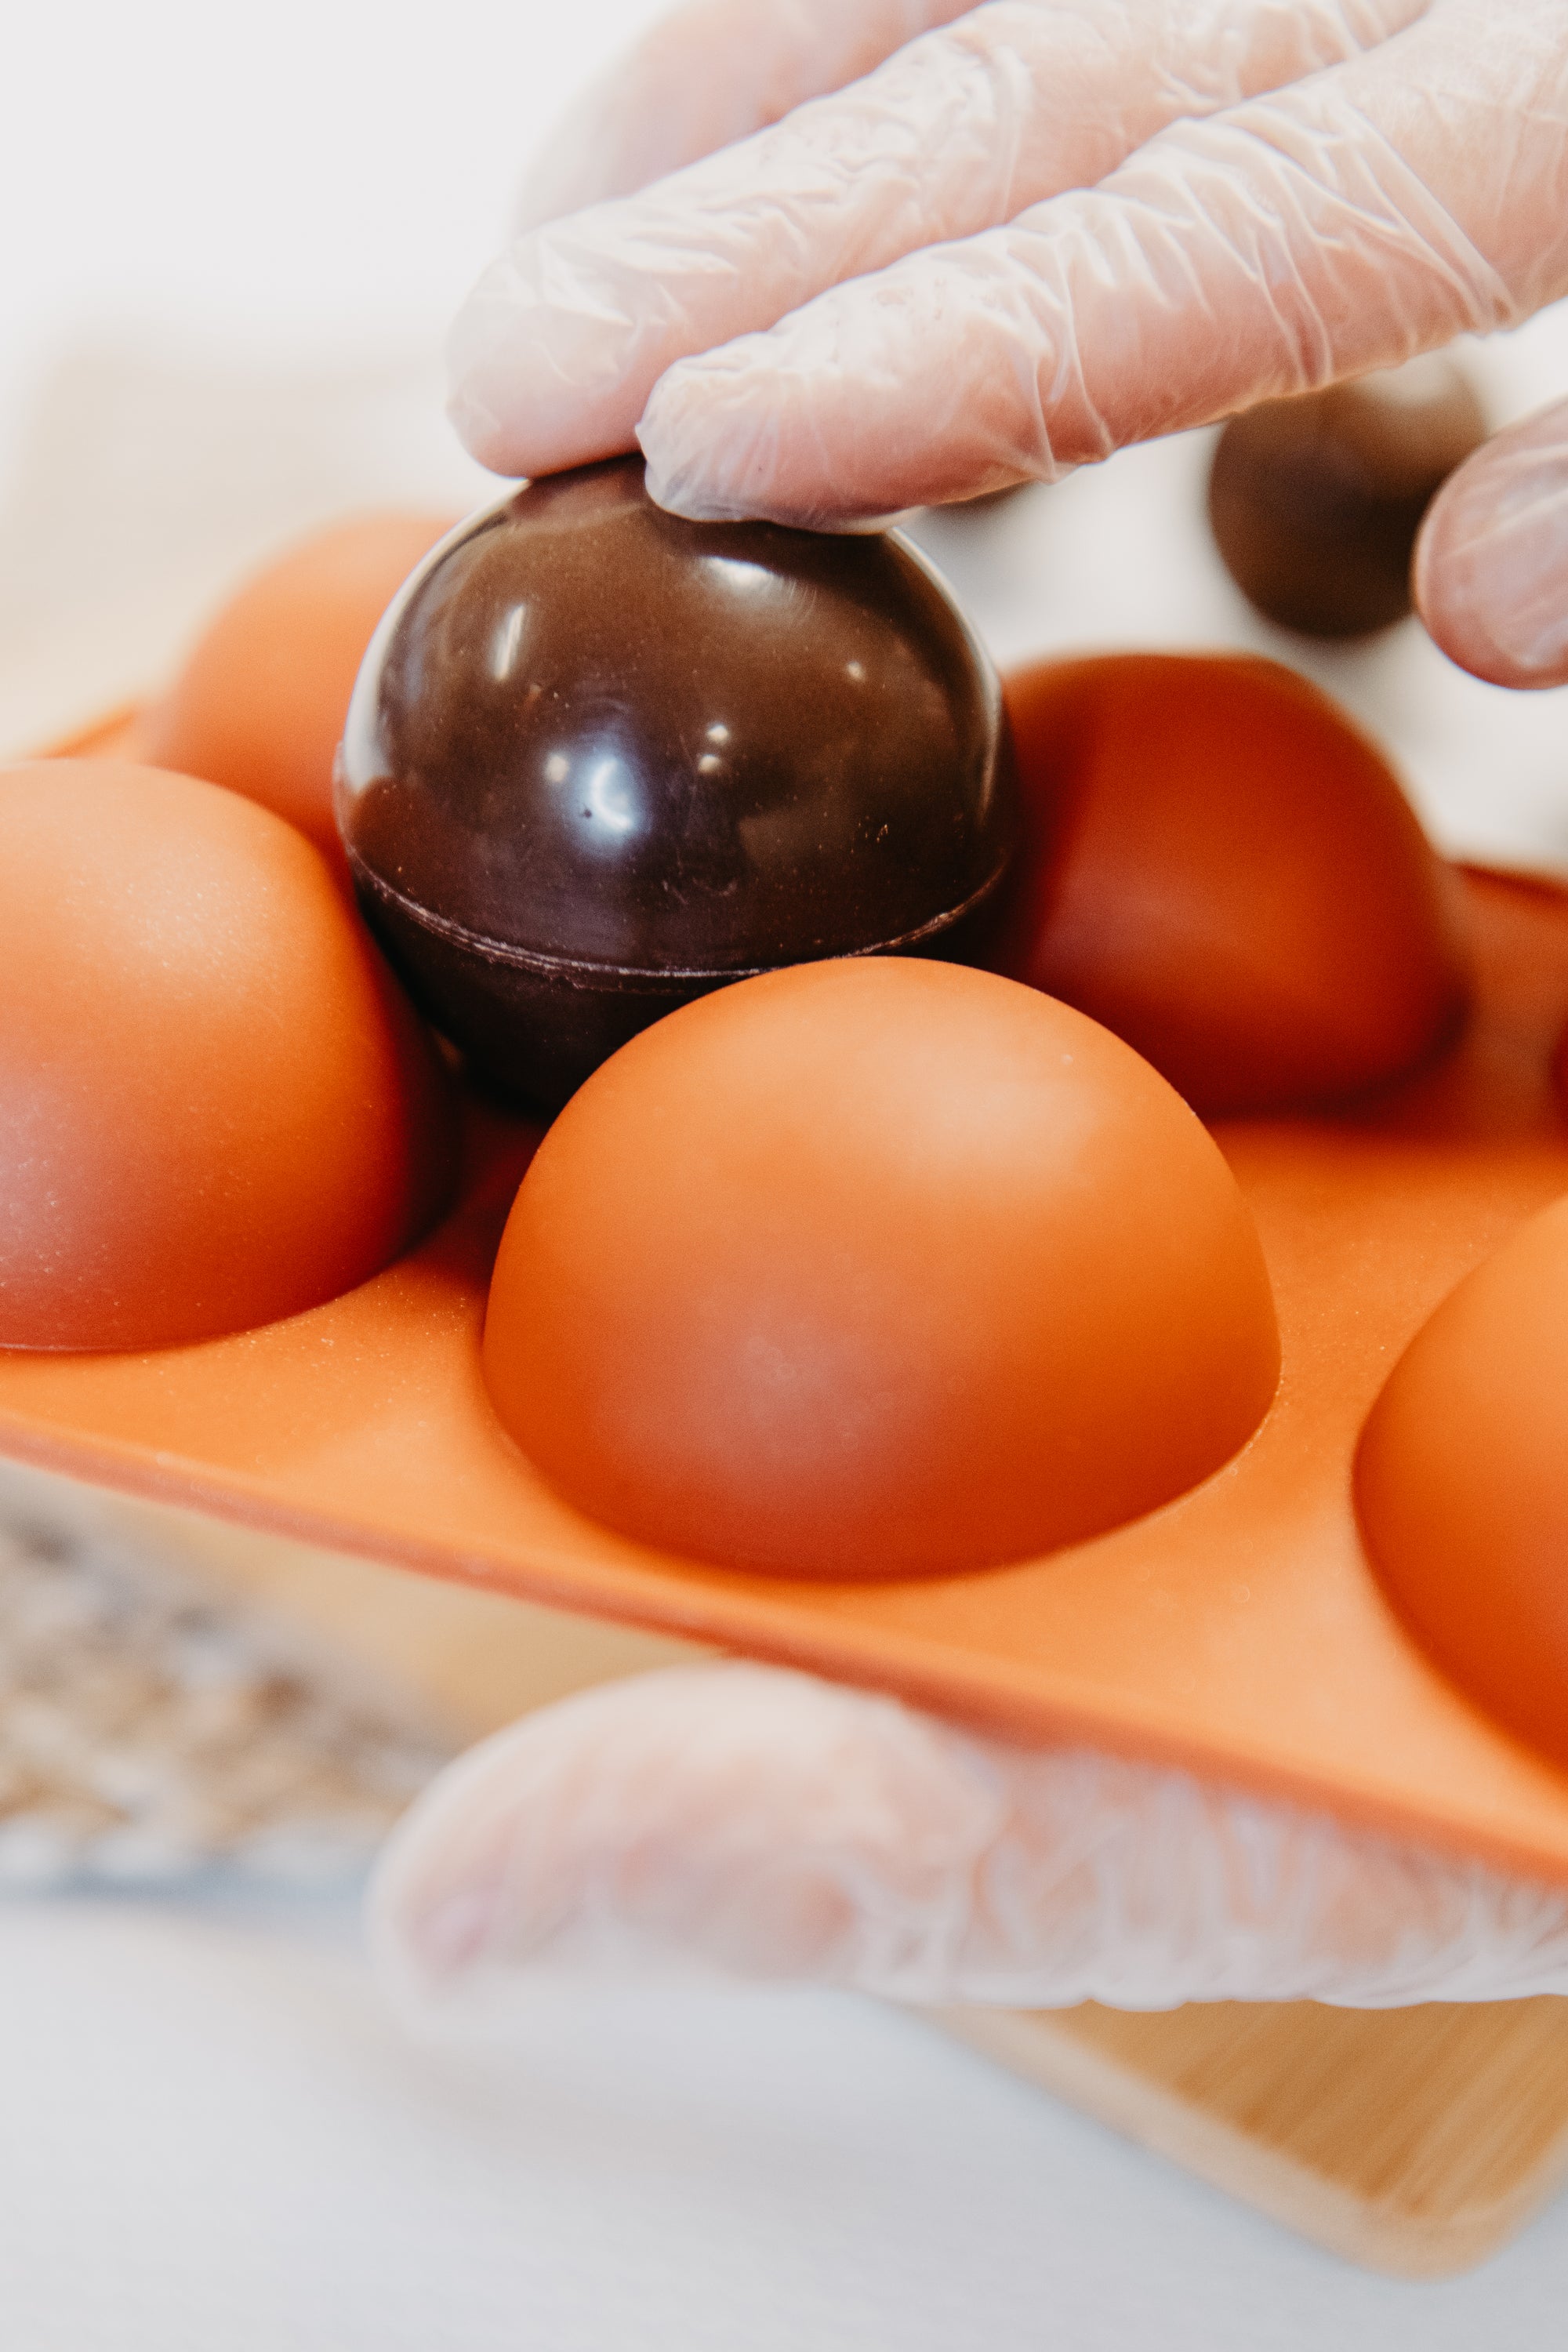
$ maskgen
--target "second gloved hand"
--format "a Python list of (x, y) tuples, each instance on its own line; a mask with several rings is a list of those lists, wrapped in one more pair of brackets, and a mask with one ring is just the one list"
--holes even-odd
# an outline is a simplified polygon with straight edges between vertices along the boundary
[(1568, 1896), (1158, 1769), (1073, 1748), (1029, 1750), (967, 1734), (889, 1700), (758, 1665), (721, 1664), (664, 1673), (585, 1693), (522, 1721), (447, 1768), (393, 1836), (372, 1894), (374, 1942), (393, 1988), (415, 2013), (504, 2031), (508, 2007), (540, 1972), (650, 1977), (671, 1971), (826, 1983), (914, 2002), (1054, 2006), (1092, 1998), (1125, 2008), (1161, 2008), (1194, 1999), (1314, 1999), (1364, 2007), (1568, 1991)]

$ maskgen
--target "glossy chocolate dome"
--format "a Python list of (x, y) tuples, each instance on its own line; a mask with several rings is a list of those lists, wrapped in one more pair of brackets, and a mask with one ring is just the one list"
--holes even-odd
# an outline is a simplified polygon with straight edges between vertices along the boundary
[(668, 1009), (731, 979), (803, 961), (885, 950), (964, 958), (978, 951), (1016, 835), (1012, 769), (999, 691), (989, 663), (937, 575), (897, 536), (825, 537), (763, 524), (696, 525), (665, 514), (646, 497), (640, 460), (617, 460), (524, 487), (448, 537), (414, 574), (384, 620), (356, 686), (339, 770), (338, 819), (366, 916), (426, 1012), (489, 1076), (533, 1102), (556, 1105), (612, 1050)]

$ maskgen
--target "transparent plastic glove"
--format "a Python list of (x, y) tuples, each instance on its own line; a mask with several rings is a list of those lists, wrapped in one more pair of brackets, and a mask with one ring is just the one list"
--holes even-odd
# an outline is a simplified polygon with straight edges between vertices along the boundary
[(1426, 626), (1438, 644), (1458, 665), (1494, 683), (1521, 689), (1568, 684), (1568, 401), (1563, 401), (1500, 433), (1456, 471), (1430, 509), (1417, 545), (1415, 571), (1416, 600)]
[(953, 13), (877, 0), (797, 0), (778, 38), (767, 29), (777, 0), (733, 0), (680, 13), (588, 105), (529, 199), (535, 216), (618, 184), (595, 175), (625, 124), (664, 108), (666, 125), (627, 152), (626, 179), (667, 167), (885, 52), (872, 70), (652, 185), (523, 234), (481, 280), (452, 333), (453, 414), (473, 454), (504, 473), (544, 472), (643, 444), (657, 499), (696, 518), (754, 515), (830, 528), (1060, 472), (1122, 446), (1517, 321), (1568, 289), (1568, 10), (1562, 0), (997, 0), (909, 40), (911, 26)]
[(373, 1945), (402, 2005), (418, 2014), (496, 2029), (531, 1974), (689, 1974), (824, 1982), (921, 2004), (1061, 2005), (1089, 1998), (1129, 2008), (1161, 2008), (1194, 1999), (1299, 1999), (1371, 2006), (1568, 1991), (1568, 1897), (1156, 1769), (1074, 1749), (1027, 1751), (965, 1734), (891, 1701), (758, 1665), (722, 1664), (667, 1672), (581, 1695), (523, 1721), (448, 1767), (394, 1834), (372, 1891)]

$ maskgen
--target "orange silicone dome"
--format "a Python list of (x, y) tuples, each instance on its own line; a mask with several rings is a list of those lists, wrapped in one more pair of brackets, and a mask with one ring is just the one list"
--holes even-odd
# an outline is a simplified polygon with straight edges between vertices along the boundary
[(170, 690), (139, 724), (138, 750), (154, 764), (218, 782), (272, 809), (305, 832), (336, 864), (342, 859), (332, 812), (333, 765), (356, 676), (378, 620), (406, 575), (451, 525), (451, 518), (383, 512), (347, 520), (304, 541), (258, 572), (227, 601), (199, 637)]
[(544, 1475), (578, 1507), (623, 1531), (688, 1555), (785, 1572), (855, 1577), (942, 1572), (1036, 1553), (1137, 1517), (1207, 1477), (1251, 1435), (1273, 1394), (1279, 1356), (1270, 1291), (1252, 1220), (1215, 1144), (1173, 1091), (1127, 1047), (1084, 1016), (993, 974), (913, 960), (868, 959), (801, 966), (742, 982), (677, 1012), (620, 1050), (572, 1099), (546, 1138), (518, 1194), (495, 1268), (484, 1341), (485, 1377), (501, 1420)]
[(139, 1349), (195, 1339), (272, 1320), (334, 1297), (382, 1268), (431, 1220), (446, 1191), (453, 1158), (446, 1081), (433, 1049), (314, 848), (269, 813), (208, 783), (124, 763), (59, 760), (0, 770), (0, 1346), (58, 1349)]
[(1568, 1201), (1567, 1197), (1527, 1222), (1445, 1299), (1398, 1360), (1366, 1423), (1356, 1461), (1356, 1501), (1364, 1540), (1388, 1593), (1427, 1649), (1462, 1687), (1511, 1728), (1568, 1763)]
[(1005, 687), (1033, 841), (1003, 967), (1089, 1013), (1133, 1045), (1204, 1114), (1300, 1108), (1357, 1096), (1406, 1075), (1452, 1034), (1466, 998), (1466, 958), (1454, 878), (1435, 856), (1384, 756), (1319, 689), (1281, 666), (1248, 656), (1122, 654), (1027, 667)]

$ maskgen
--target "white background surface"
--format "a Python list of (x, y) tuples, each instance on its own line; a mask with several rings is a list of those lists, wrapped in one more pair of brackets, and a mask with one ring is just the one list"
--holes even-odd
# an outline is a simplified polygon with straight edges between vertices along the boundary
[[(541, 1995), (523, 2045), (503, 2055), (412, 2048), (383, 2013), (356, 1954), (350, 1906), (214, 1901), (20, 1904), (0, 1914), (0, 2342), (14, 2352), (1456, 2352), (1505, 2336), (1556, 2344), (1568, 2295), (1568, 2206), (1473, 2280), (1422, 2289), (1363, 2278), (1117, 2143), (909, 2021), (825, 1996)], [(20, 743), (151, 679), (222, 578), (308, 519), (372, 499), (471, 500), (484, 488), (441, 427), (433, 351), (444, 319), (487, 254), (527, 141), (647, 5), (280, 0), (254, 15), (207, 0), (86, 1), (8, 20), (0, 161), (0, 733)], [(937, 520), (926, 533), (1005, 657), (1058, 642), (1279, 643), (1248, 617), (1209, 553), (1201, 530), (1202, 440), (1142, 452), (982, 520)], [(1568, 866), (1568, 698), (1514, 701), (1458, 678), (1412, 630), (1315, 666), (1394, 740), (1444, 838)], [(1568, 320), (1550, 320), (1481, 361), (1500, 418), (1568, 385)]]
[(430, 2051), (401, 2040), (366, 1988), (345, 1915), (299, 1906), (185, 1913), (94, 1901), (0, 1914), (0, 2333), (10, 2352), (1467, 2352), (1510, 2341), (1544, 2352), (1563, 2342), (1568, 2204), (1561, 2204), (1507, 2254), (1465, 2281), (1419, 2286), (1371, 2278), (1294, 2241), (900, 2016), (824, 1994), (539, 1994), (521, 2044), (504, 2054)]

